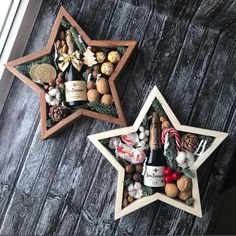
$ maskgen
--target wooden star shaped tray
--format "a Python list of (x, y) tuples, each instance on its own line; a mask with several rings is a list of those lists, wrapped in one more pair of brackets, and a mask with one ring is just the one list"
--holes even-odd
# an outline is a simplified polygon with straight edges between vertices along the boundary
[[(123, 126), (126, 126), (126, 121), (121, 105), (118, 93), (117, 92), (115, 82), (123, 70), (137, 45), (137, 42), (132, 40), (92, 40), (83, 30), (68, 12), (61, 6), (50, 35), (46, 48), (31, 54), (9, 62), (5, 66), (10, 71), (32, 89), (39, 94), (40, 100), (41, 126), (41, 138), (44, 139), (48, 138), (54, 135), (83, 116), (102, 120)], [(116, 111), (116, 115), (112, 116), (89, 109), (84, 109), (83, 107), (77, 110), (72, 112), (66, 117), (52, 126), (47, 125), (49, 110), (50, 106), (46, 103), (45, 96), (46, 92), (43, 86), (33, 81), (29, 74), (23, 73), (17, 68), (22, 65), (27, 65), (46, 56), (51, 56), (55, 51), (55, 43), (59, 36), (60, 31), (62, 27), (62, 20), (66, 20), (76, 31), (77, 34), (80, 35), (85, 44), (90, 47), (110, 49), (111, 50), (121, 47), (125, 48), (125, 50), (121, 57), (120, 61), (115, 66), (114, 70), (108, 79), (109, 86), (113, 101), (114, 110)], [(56, 73), (59, 73), (58, 69)]]
[[(204, 163), (228, 135), (227, 133), (206, 129), (188, 126), (180, 124), (177, 118), (156, 86), (155, 86), (150, 93), (140, 112), (133, 125), (128, 127), (116, 129), (91, 135), (88, 138), (112, 165), (117, 171), (117, 184), (115, 210), (115, 219), (118, 219), (138, 209), (158, 200), (164, 202), (189, 213), (197, 216), (202, 217), (201, 201), (200, 198), (197, 173), (198, 168)], [(194, 161), (188, 167), (178, 164), (177, 158), (180, 153), (187, 153), (186, 151), (182, 151), (183, 149), (182, 143), (179, 151), (172, 155), (169, 155), (169, 160), (171, 157), (172, 163), (171, 168), (176, 168), (184, 179), (185, 177), (191, 173), (191, 177), (187, 177), (191, 180), (191, 197), (187, 203), (182, 197), (181, 201), (178, 194), (174, 196), (167, 192), (155, 192), (137, 197), (128, 192), (128, 203), (123, 201), (127, 199), (127, 191), (132, 186), (131, 192), (135, 190), (135, 182), (143, 183), (142, 179), (136, 180), (133, 175), (130, 183), (130, 172), (127, 172), (127, 165), (130, 165), (130, 162), (124, 163), (124, 158), (125, 147), (130, 157), (130, 151), (133, 147), (129, 146), (127, 149), (127, 144), (124, 144), (122, 137), (126, 136), (126, 141), (129, 134), (133, 134), (128, 141), (130, 142), (131, 138), (135, 133), (140, 131), (140, 127), (143, 125), (148, 113), (155, 107), (156, 111), (167, 118), (171, 128), (162, 127), (162, 135), (167, 131), (171, 134), (180, 133), (183, 141), (183, 134), (191, 135), (199, 137), (199, 141), (194, 152)], [(176, 180), (169, 181), (166, 183), (165, 188), (169, 184), (176, 185)], [(136, 165), (143, 165), (144, 162), (138, 162), (141, 164), (133, 164), (134, 169), (136, 169)], [(154, 101), (158, 101), (159, 107), (154, 106)], [(118, 149), (122, 149), (121, 155), (123, 158), (120, 158)], [(188, 190), (183, 191), (179, 189), (179, 193), (187, 192)], [(137, 147), (134, 151), (135, 153), (139, 148), (139, 144)], [(142, 172), (130, 171), (135, 174)], [(126, 186), (127, 180), (129, 180), (128, 187)], [(131, 160), (138, 157), (133, 156)], [(116, 142), (116, 152), (114, 146)], [(141, 152), (139, 152), (139, 157), (141, 156)], [(170, 163), (171, 162), (167, 162), (168, 167)], [(144, 194), (144, 189), (141, 190)], [(177, 136), (175, 138), (175, 144)], [(117, 141), (117, 139), (122, 141)]]

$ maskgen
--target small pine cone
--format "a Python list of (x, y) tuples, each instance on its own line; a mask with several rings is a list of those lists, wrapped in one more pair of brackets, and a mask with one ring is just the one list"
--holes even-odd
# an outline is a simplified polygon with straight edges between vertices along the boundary
[(197, 136), (196, 136), (192, 134), (186, 134), (182, 137), (181, 144), (181, 149), (185, 151), (194, 152), (196, 149), (199, 143)]
[(49, 116), (53, 121), (58, 122), (65, 118), (68, 114), (68, 110), (67, 108), (60, 105), (56, 106), (54, 106), (50, 108), (49, 112)]

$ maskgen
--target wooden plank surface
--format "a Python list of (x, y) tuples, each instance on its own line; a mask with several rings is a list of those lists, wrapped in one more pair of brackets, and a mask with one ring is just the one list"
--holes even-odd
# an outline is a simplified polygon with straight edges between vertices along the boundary
[(199, 170), (198, 174), (202, 201), (203, 213), (202, 219), (196, 217), (163, 203), (156, 202), (116, 221), (114, 219), (114, 209), (116, 189), (116, 172), (87, 139), (87, 135), (115, 128), (118, 126), (90, 119), (82, 119), (54, 138), (46, 141), (40, 141), (39, 101), (37, 95), (20, 81), (15, 79), (0, 118), (0, 234), (21, 235), (29, 234), (50, 235), (94, 234), (98, 235), (123, 234), (205, 234), (210, 221), (215, 201), (223, 186), (229, 166), (235, 152), (236, 86), (235, 29), (236, 21), (235, 16), (236, 6), (235, 1), (210, 0), (211, 4), (205, 0), (167, 1), (101, 0), (75, 1), (45, 0), (41, 9), (24, 55), (45, 47), (53, 23), (61, 3), (70, 12), (92, 39), (136, 39), (139, 47), (122, 75), (117, 82), (118, 91), (128, 124), (133, 123), (147, 95), (154, 85), (158, 86), (181, 123), (229, 132), (230, 136), (225, 142)]

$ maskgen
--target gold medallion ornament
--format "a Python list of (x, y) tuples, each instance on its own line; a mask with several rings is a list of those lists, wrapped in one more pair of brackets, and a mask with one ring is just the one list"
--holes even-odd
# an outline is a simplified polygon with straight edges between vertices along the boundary
[(48, 64), (44, 63), (46, 64), (43, 64), (39, 65), (36, 69), (36, 73), (35, 73), (38, 80), (42, 81), (43, 83), (47, 83), (50, 81), (48, 80), (55, 79), (57, 75), (55, 68), (52, 65)]
[(36, 64), (32, 66), (30, 70), (30, 76), (33, 81), (37, 83), (39, 82), (39, 81), (36, 75), (36, 71), (39, 66), (40, 65)]

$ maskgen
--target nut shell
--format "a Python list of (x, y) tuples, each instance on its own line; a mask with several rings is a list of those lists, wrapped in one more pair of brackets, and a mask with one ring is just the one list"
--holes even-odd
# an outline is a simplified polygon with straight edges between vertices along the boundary
[(101, 103), (108, 105), (112, 105), (113, 101), (112, 95), (110, 94), (104, 94), (101, 99)]
[(97, 91), (101, 94), (105, 94), (109, 93), (110, 90), (108, 80), (102, 77), (97, 81)]
[(136, 173), (134, 173), (133, 176), (133, 180), (136, 182), (141, 182), (142, 180), (142, 178), (140, 174)]
[(99, 94), (97, 90), (95, 89), (90, 89), (87, 93), (87, 97), (89, 102), (92, 102), (99, 101)]
[(137, 164), (136, 166), (135, 164), (135, 169), (136, 173), (137, 173), (141, 174), (143, 171), (143, 165), (141, 164)]
[(172, 198), (175, 198), (179, 193), (179, 191), (176, 185), (177, 184), (171, 183), (167, 183), (165, 186), (165, 191), (166, 195)]
[(191, 197), (192, 195), (192, 193), (191, 189), (190, 190), (181, 192), (179, 193), (178, 198), (184, 201), (185, 201)]
[(97, 88), (96, 87), (96, 85), (94, 81), (90, 80), (87, 84), (87, 88), (88, 90), (93, 89)]
[(131, 164), (127, 164), (129, 165), (126, 165), (125, 169), (126, 173), (131, 174), (134, 172), (134, 166)]
[(183, 191), (189, 191), (191, 189), (192, 185), (192, 180), (186, 176), (182, 175), (180, 179), (177, 180), (177, 185), (178, 189), (182, 192)]

